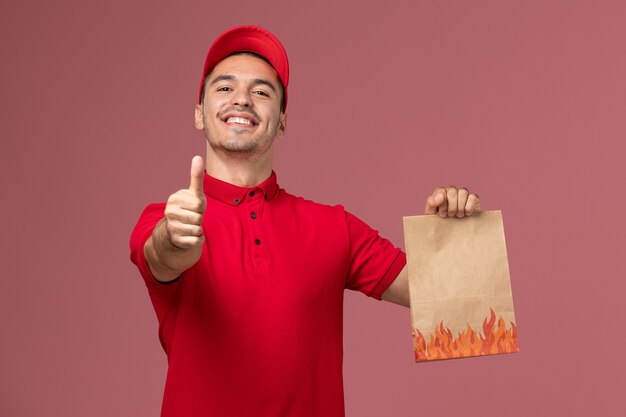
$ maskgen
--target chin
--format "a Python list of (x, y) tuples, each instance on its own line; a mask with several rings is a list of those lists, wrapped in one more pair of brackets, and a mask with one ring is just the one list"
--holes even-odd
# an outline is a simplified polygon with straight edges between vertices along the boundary
[(236, 141), (238, 142), (228, 142), (224, 144), (221, 148), (229, 152), (238, 153), (244, 153), (248, 154), (253, 153), (258, 149), (258, 145), (254, 143), (248, 143), (242, 142)]

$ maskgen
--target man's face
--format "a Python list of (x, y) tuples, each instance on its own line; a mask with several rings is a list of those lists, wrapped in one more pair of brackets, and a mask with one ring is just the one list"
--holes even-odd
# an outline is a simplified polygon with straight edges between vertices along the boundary
[(274, 139), (283, 135), (286, 127), (285, 114), (280, 110), (281, 98), (280, 82), (274, 69), (261, 58), (244, 54), (230, 56), (221, 61), (212, 71), (206, 81), (203, 105), (197, 105), (195, 125), (199, 129), (203, 129), (210, 145), (214, 150), (243, 155), (262, 155), (270, 149)]

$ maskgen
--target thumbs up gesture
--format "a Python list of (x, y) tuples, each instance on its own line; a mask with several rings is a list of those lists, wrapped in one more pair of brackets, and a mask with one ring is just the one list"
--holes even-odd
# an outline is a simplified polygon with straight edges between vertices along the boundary
[(206, 207), (206, 199), (203, 188), (204, 168), (204, 162), (202, 156), (194, 156), (191, 163), (190, 178), (190, 183), (189, 188), (180, 190), (171, 195), (167, 201), (165, 211), (165, 218), (167, 234), (172, 246), (186, 252), (188, 251), (194, 255), (192, 265), (199, 259), (202, 249), (204, 238), (202, 225), (204, 212)]
[(163, 218), (155, 227), (152, 235), (146, 242), (144, 246), (144, 254), (149, 267), (157, 281), (168, 282), (173, 280), (180, 276), (182, 272), (190, 268), (199, 260), (202, 253), (204, 240), (203, 229), (203, 216), (206, 206), (206, 200), (203, 188), (204, 168), (204, 162), (201, 156), (195, 156), (192, 160), (190, 174), (190, 188), (180, 190), (171, 195), (167, 201)]

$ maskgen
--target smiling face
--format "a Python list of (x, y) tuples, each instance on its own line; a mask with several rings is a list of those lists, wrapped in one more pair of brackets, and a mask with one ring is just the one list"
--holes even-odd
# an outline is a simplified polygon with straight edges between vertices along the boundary
[(275, 138), (283, 135), (286, 127), (286, 115), (280, 110), (282, 95), (280, 82), (274, 69), (260, 58), (245, 53), (228, 57), (221, 61), (207, 77), (202, 105), (196, 105), (195, 123), (196, 127), (203, 130), (210, 146), (215, 151), (242, 156), (263, 155), (269, 152)]

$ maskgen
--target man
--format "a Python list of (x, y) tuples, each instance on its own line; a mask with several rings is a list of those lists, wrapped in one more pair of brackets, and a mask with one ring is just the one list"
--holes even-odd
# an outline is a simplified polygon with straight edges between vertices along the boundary
[[(260, 27), (244, 26), (225, 31), (212, 45), (206, 58), (194, 123), (206, 136), (206, 163), (199, 155), (192, 158), (189, 188), (177, 191), (163, 204), (148, 204), (131, 235), (131, 260), (137, 265), (145, 281), (159, 321), (159, 338), (168, 358), (168, 372), (161, 416), (299, 416), (335, 417), (344, 415), (342, 368), (342, 313), (344, 288), (359, 290), (371, 297), (409, 306), (409, 301), (405, 254), (340, 206), (325, 206), (294, 196), (279, 187), (272, 166), (272, 141), (286, 133), (289, 71), (286, 52), (276, 37)], [(443, 216), (470, 216), (479, 206), (478, 197), (464, 189), (439, 188), (427, 199), (425, 213)]]

